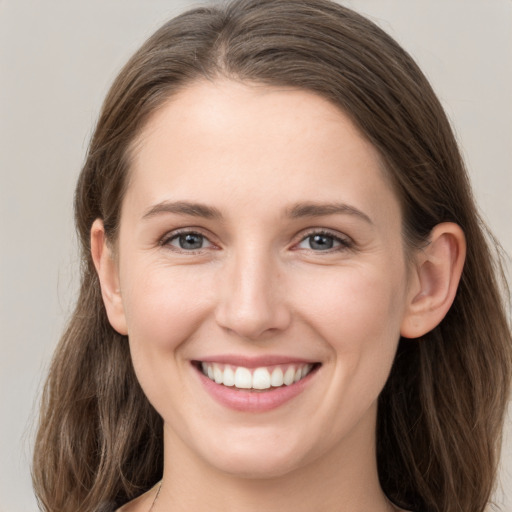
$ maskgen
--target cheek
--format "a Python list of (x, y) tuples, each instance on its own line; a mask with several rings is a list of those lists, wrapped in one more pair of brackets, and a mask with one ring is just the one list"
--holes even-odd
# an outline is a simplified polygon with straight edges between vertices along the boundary
[(132, 271), (126, 280), (126, 285), (123, 289), (123, 299), (130, 342), (147, 351), (160, 351), (174, 350), (192, 334), (202, 320), (212, 301), (207, 292), (213, 288), (207, 284), (207, 276), (191, 267), (173, 267), (163, 264), (153, 264), (137, 269), (133, 266)]
[(397, 341), (404, 308), (404, 283), (401, 275), (395, 275), (368, 268), (335, 269), (324, 276), (308, 276), (301, 287), (302, 305), (301, 309), (310, 324), (316, 328), (336, 351), (362, 351), (365, 346), (372, 346), (386, 340)]
[(130, 274), (125, 274), (125, 281), (122, 288), (132, 363), (139, 382), (149, 400), (160, 413), (166, 411), (169, 403), (178, 404), (186, 392), (184, 373), (188, 369), (183, 363), (183, 349), (196, 332), (199, 325), (203, 322), (210, 303), (209, 297), (199, 291), (212, 288), (205, 287), (205, 276), (198, 274), (197, 269), (174, 268), (154, 263), (150, 265), (130, 265)]
[(395, 355), (400, 333), (404, 291), (400, 277), (373, 271), (352, 272), (346, 271), (325, 282), (322, 288), (316, 280), (316, 293), (308, 293), (304, 311), (308, 311), (307, 323), (313, 326), (331, 352), (331, 364), (325, 365), (326, 379), (329, 384), (318, 411), (319, 416), (326, 418), (323, 426), (326, 446), (343, 436), (362, 418), (370, 418), (378, 397), (387, 380)]
[(400, 327), (404, 309), (405, 286), (401, 274), (392, 272), (387, 274), (371, 269), (344, 269), (319, 286), (320, 282), (316, 280), (315, 292), (304, 294), (304, 304), (303, 311), (307, 312), (307, 323), (313, 326), (331, 351), (332, 391), (336, 403), (342, 401), (346, 408), (358, 409), (367, 407), (375, 400), (385, 384), (394, 358), (400, 335)]

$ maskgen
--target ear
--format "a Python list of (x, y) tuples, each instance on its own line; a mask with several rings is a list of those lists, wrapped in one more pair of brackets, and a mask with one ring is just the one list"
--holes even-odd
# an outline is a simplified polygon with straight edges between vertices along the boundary
[(118, 268), (112, 250), (107, 241), (103, 223), (101, 219), (96, 219), (91, 228), (91, 255), (99, 278), (103, 300), (109, 321), (113, 328), (121, 334), (126, 335), (127, 333), (125, 314), (120, 289)]
[(417, 338), (434, 329), (443, 319), (453, 303), (462, 272), (466, 253), (466, 243), (464, 234), (460, 226), (454, 223), (441, 223), (434, 228), (430, 235), (428, 245), (417, 253), (415, 265), (410, 281), (409, 297), (401, 327), (401, 336), (408, 338)]

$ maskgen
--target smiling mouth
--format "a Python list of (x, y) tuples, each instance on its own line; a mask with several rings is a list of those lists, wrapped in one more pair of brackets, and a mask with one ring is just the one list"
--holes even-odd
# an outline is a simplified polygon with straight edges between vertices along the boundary
[(209, 379), (217, 384), (239, 390), (259, 392), (282, 388), (293, 384), (300, 381), (318, 368), (321, 363), (302, 363), (281, 365), (265, 366), (254, 368), (249, 368), (220, 363), (195, 361), (194, 364), (199, 371)]

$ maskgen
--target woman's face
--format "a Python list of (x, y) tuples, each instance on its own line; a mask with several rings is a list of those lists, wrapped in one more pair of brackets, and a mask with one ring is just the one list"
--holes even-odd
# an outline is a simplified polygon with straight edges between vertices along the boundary
[(166, 446), (178, 457), (191, 457), (202, 466), (244, 476), (281, 475), (313, 463), (344, 460), (356, 464), (361, 460), (373, 460), (377, 399), (392, 365), (409, 297), (399, 204), (384, 173), (376, 150), (363, 139), (348, 117), (324, 99), (305, 91), (221, 81), (195, 83), (170, 99), (148, 123), (136, 145), (128, 190), (123, 204), (114, 279), (118, 279), (123, 312), (113, 320), (114, 327), (128, 335), (135, 370), (144, 392), (164, 420)]

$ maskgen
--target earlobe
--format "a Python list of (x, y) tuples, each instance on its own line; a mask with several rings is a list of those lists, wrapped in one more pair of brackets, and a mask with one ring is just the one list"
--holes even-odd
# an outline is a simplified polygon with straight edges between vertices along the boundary
[(127, 334), (126, 322), (119, 281), (119, 274), (115, 258), (109, 245), (106, 238), (103, 223), (101, 219), (96, 219), (91, 228), (91, 255), (99, 278), (103, 300), (110, 323), (115, 330), (124, 335)]
[(434, 227), (430, 235), (428, 245), (417, 253), (413, 279), (414, 284), (411, 288), (401, 328), (401, 336), (408, 338), (418, 338), (435, 328), (443, 319), (453, 303), (462, 272), (466, 251), (465, 237), (461, 227), (454, 223), (442, 223)]

